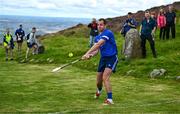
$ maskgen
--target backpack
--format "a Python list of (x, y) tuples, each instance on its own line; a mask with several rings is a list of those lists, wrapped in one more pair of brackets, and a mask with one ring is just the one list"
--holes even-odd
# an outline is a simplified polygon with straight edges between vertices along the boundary
[(41, 44), (38, 48), (38, 54), (40, 54), (44, 53), (45, 49), (46, 48), (42, 45)]
[(26, 37), (26, 40), (29, 40), (30, 36), (30, 32)]

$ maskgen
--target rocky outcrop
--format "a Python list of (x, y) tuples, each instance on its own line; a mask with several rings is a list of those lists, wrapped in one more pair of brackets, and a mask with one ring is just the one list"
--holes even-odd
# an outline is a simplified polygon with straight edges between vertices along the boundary
[[(127, 15), (125, 16), (121, 16), (113, 18), (107, 18), (107, 20), (111, 30), (114, 32), (119, 32), (121, 29), (125, 20), (127, 19)], [(144, 17), (144, 11), (141, 11), (139, 11), (133, 14), (134, 16), (134, 17), (139, 24), (141, 21)], [(164, 8), (167, 12), (167, 9), (170, 4), (168, 5), (164, 5), (156, 7), (151, 8), (146, 10), (145, 11), (148, 11), (152, 12), (152, 11), (156, 13), (157, 15), (158, 13), (160, 8)], [(174, 10), (178, 11), (176, 10), (180, 11), (180, 2), (175, 2), (172, 4), (174, 8)]]
[(127, 33), (125, 37), (125, 42), (123, 46), (123, 54), (125, 57), (125, 59), (138, 58), (140, 58), (142, 54), (141, 51), (141, 40), (138, 32), (137, 29), (130, 29)]

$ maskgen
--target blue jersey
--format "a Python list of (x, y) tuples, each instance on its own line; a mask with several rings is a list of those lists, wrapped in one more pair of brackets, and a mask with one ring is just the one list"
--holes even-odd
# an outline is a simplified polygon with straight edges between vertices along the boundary
[(105, 40), (105, 42), (100, 48), (101, 57), (107, 57), (115, 55), (117, 55), (117, 48), (114, 36), (114, 34), (112, 33), (113, 32), (107, 29), (105, 29), (102, 33), (97, 36), (96, 35), (95, 42), (96, 43), (101, 39)]

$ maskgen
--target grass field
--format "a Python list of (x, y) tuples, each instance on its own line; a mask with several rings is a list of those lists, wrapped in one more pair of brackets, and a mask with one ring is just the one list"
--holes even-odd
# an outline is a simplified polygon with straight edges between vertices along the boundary
[[(156, 47), (159, 58), (153, 59), (149, 45), (147, 46), (148, 50), (147, 59), (139, 59), (128, 61), (119, 61), (116, 73), (112, 75), (111, 79), (113, 90), (113, 96), (115, 104), (111, 106), (101, 106), (106, 96), (105, 90), (99, 100), (93, 99), (96, 88), (96, 80), (95, 76), (98, 63), (99, 55), (88, 61), (82, 61), (72, 66), (66, 68), (57, 73), (52, 73), (51, 70), (60, 65), (74, 60), (78, 58), (88, 50), (88, 38), (85, 38), (80, 35), (65, 36), (58, 34), (54, 36), (50, 36), (42, 41), (46, 48), (46, 53), (34, 56), (30, 56), (30, 61), (27, 63), (19, 63), (18, 60), (5, 62), (4, 49), (0, 47), (0, 113), (6, 113), (4, 112), (15, 113), (89, 113), (109, 114), (114, 113), (159, 113), (163, 114), (166, 113), (180, 113), (180, 82), (175, 80), (175, 76), (180, 76), (180, 30), (180, 25), (178, 22), (177, 27), (177, 35), (176, 39), (165, 41), (161, 41), (156, 37)], [(162, 68), (168, 70), (164, 77), (156, 79), (150, 79), (149, 74), (153, 69), (157, 69)], [(119, 33), (115, 33), (119, 51), (119, 53), (122, 46), (123, 39)], [(69, 52), (75, 53), (72, 58), (68, 57)], [(47, 60), (48, 58), (53, 60), (50, 64)], [(129, 74), (126, 73), (131, 70), (134, 70)], [(24, 53), (25, 51), (25, 45), (24, 47)]]

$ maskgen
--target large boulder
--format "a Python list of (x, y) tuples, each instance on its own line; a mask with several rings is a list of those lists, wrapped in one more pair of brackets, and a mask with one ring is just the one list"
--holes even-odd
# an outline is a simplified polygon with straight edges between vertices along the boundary
[(126, 33), (125, 40), (123, 47), (123, 51), (122, 52), (125, 57), (125, 59), (138, 58), (140, 58), (142, 56), (141, 49), (141, 40), (137, 29), (131, 29)]

